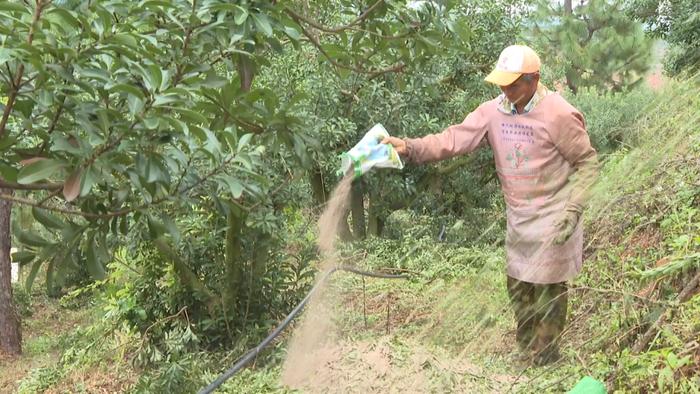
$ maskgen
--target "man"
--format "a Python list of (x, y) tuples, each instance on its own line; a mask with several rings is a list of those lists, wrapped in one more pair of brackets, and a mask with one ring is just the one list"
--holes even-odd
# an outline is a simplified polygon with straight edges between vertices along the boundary
[(420, 163), (436, 161), (471, 152), (484, 143), (493, 149), (496, 168), (507, 207), (506, 253), (507, 257), (507, 287), (517, 322), (516, 339), (520, 349), (520, 358), (542, 365), (559, 359), (557, 341), (565, 325), (567, 309), (567, 283), (581, 271), (583, 234), (580, 217), (590, 188), (598, 174), (597, 155), (590, 143), (582, 114), (558, 94), (550, 91), (540, 83), (540, 58), (527, 46), (513, 45), (503, 50), (494, 69), (484, 80), (499, 86), (503, 94), (479, 106), (460, 124), (450, 126), (441, 133), (414, 139), (387, 138), (382, 142), (390, 144), (409, 161)]

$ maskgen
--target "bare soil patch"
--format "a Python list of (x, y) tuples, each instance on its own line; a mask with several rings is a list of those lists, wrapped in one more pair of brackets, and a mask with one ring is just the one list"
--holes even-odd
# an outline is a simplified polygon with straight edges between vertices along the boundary
[(316, 351), (319, 364), (309, 370), (309, 374), (295, 387), (306, 393), (415, 393), (438, 392), (477, 392), (482, 393), (503, 392), (516, 380), (516, 376), (505, 374), (492, 374), (463, 357), (452, 357), (438, 350), (431, 350), (418, 343), (394, 344), (390, 336), (385, 336), (369, 341), (347, 341), (327, 345)]

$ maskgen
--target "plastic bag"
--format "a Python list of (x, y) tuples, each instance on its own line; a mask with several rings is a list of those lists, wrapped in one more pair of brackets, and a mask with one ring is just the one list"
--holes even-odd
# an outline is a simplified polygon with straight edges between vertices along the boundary
[(368, 172), (371, 168), (390, 168), (403, 169), (403, 163), (392, 145), (388, 144), (382, 144), (381, 141), (390, 135), (381, 124), (375, 124), (354, 147), (347, 152), (341, 154), (341, 167), (337, 174), (341, 175), (346, 174), (351, 167), (353, 168), (354, 177), (357, 178)]
[(590, 376), (586, 376), (579, 381), (567, 394), (607, 394), (606, 386), (601, 382), (595, 379)]

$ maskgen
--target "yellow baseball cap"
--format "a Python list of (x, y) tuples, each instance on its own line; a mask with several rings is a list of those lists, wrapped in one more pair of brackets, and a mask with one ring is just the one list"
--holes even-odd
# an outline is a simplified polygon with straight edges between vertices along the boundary
[(501, 86), (506, 86), (511, 84), (523, 74), (532, 73), (539, 71), (541, 64), (539, 57), (531, 48), (521, 45), (513, 45), (504, 49), (501, 53), (495, 68), (485, 79), (485, 81)]

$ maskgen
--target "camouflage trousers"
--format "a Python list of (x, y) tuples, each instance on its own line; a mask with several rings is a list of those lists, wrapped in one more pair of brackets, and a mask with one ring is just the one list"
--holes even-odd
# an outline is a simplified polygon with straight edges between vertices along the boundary
[(538, 355), (553, 356), (558, 353), (557, 343), (565, 325), (566, 321), (568, 297), (566, 283), (543, 284), (534, 284), (507, 277), (507, 288), (517, 322), (516, 338), (519, 348), (524, 351)]

